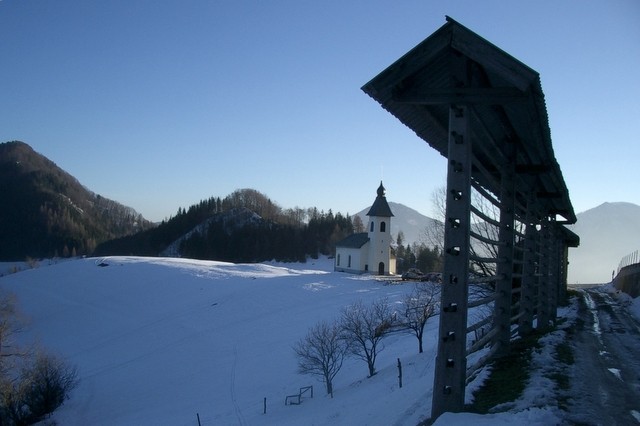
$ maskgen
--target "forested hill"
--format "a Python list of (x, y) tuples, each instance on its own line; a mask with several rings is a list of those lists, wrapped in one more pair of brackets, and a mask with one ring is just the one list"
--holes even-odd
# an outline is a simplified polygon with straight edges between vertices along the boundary
[(257, 262), (269, 260), (292, 261), (304, 261), (308, 255), (314, 258), (322, 254), (332, 254), (336, 242), (353, 233), (353, 225), (349, 216), (331, 212), (320, 212), (315, 208), (304, 209), (300, 208), (283, 209), (263, 194), (253, 189), (239, 189), (224, 198), (212, 197), (186, 209), (179, 209), (176, 216), (164, 221), (155, 228), (137, 234), (107, 242), (98, 246), (95, 252), (95, 256), (116, 255), (175, 256), (235, 262)]
[(14, 141), (0, 144), (0, 242), (0, 260), (23, 260), (28, 257), (37, 258), (91, 254), (97, 245), (105, 241), (134, 233), (154, 226), (134, 210), (89, 191), (67, 172), (23, 142)]

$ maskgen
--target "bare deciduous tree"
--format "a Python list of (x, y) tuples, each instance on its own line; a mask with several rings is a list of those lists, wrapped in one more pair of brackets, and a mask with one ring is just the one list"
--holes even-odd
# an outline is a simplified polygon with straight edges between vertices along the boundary
[(10, 366), (9, 361), (16, 357), (25, 355), (27, 351), (22, 351), (14, 345), (13, 337), (22, 329), (22, 323), (19, 318), (16, 308), (15, 297), (5, 292), (0, 292), (0, 376), (2, 376)]
[[(498, 198), (488, 193), (484, 195), (473, 188), (471, 193), (472, 204), (480, 215), (472, 213), (470, 218), (471, 222), (471, 231), (480, 236), (481, 239), (471, 239), (469, 250), (472, 257), (477, 258), (499, 258), (498, 251), (500, 236), (499, 226), (500, 216), (499, 202)], [(433, 207), (436, 217), (436, 225), (426, 229), (424, 235), (429, 244), (439, 247), (444, 251), (444, 223), (446, 223), (446, 186), (436, 188), (432, 194)], [(485, 277), (496, 276), (496, 263), (471, 260), (469, 266), (472, 273), (478, 276)], [(524, 224), (515, 220), (514, 230), (521, 234), (524, 233)]]
[(381, 299), (373, 302), (371, 305), (365, 305), (361, 301), (353, 303), (342, 310), (340, 322), (344, 337), (348, 343), (350, 353), (356, 357), (364, 360), (367, 364), (369, 373), (369, 377), (375, 374), (375, 363), (377, 354), (383, 350), (384, 346), (381, 342), (392, 326), (393, 320), (392, 313), (386, 299)]
[(424, 229), (424, 234), (423, 236), (429, 246), (438, 247), (441, 253), (444, 251), (444, 225), (446, 214), (446, 186), (440, 186), (433, 191), (431, 197), (432, 207), (434, 216), (434, 220), (432, 224)]
[(298, 372), (302, 374), (308, 374), (321, 377), (326, 386), (327, 393), (333, 397), (333, 380), (341, 368), (347, 350), (346, 343), (341, 337), (341, 329), (339, 324), (335, 323), (330, 323), (323, 321), (311, 328), (306, 336), (295, 344), (293, 348), (298, 358)]
[[(446, 222), (446, 200), (447, 194), (445, 185), (434, 190), (432, 194), (432, 202), (436, 220), (435, 224), (424, 231), (425, 238), (430, 245), (440, 248), (443, 253), (444, 249), (444, 225)], [(470, 219), (472, 231), (488, 240), (498, 241), (498, 230), (495, 225), (472, 214)], [(482, 214), (495, 220), (499, 217), (499, 212), (495, 206), (487, 199), (473, 190), (472, 193), (472, 203)], [(497, 245), (472, 239), (470, 243), (469, 249), (470, 255), (477, 257), (497, 257)], [(471, 261), (469, 267), (471, 272), (484, 277), (495, 275), (495, 264), (489, 264), (475, 261)]]
[(358, 215), (354, 215), (353, 220), (352, 219), (353, 225), (354, 233), (358, 233), (365, 232), (365, 227), (363, 223), (362, 218)]
[(406, 296), (404, 300), (405, 310), (403, 317), (404, 325), (415, 335), (418, 340), (419, 353), (423, 353), (423, 337), (424, 329), (428, 319), (438, 313), (438, 306), (440, 302), (440, 294), (441, 284), (430, 282), (418, 282), (411, 293)]

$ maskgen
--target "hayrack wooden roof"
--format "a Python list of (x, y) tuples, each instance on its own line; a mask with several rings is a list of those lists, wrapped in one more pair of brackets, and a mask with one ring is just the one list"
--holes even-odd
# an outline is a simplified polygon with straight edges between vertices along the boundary
[[(472, 180), (497, 196), (500, 192), (501, 172), (507, 153), (506, 145), (516, 144), (517, 203), (524, 213), (532, 192), (534, 197), (537, 211), (542, 216), (560, 217), (558, 223), (576, 223), (576, 218), (560, 168), (553, 151), (545, 102), (538, 73), (462, 25), (448, 17), (443, 26), (362, 87), (363, 91), (369, 95), (442, 155), (447, 157), (449, 106), (463, 104), (470, 107), (473, 156)], [(451, 62), (465, 59), (468, 84), (463, 86), (451, 74)]]

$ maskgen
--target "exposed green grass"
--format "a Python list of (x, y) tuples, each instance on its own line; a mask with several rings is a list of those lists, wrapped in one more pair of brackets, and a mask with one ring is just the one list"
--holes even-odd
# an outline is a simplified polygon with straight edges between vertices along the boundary
[(575, 360), (572, 347), (566, 342), (562, 342), (556, 346), (554, 357), (558, 362), (556, 371), (549, 375), (549, 378), (555, 382), (557, 391), (556, 400), (559, 408), (565, 410), (568, 408), (569, 400), (569, 393), (571, 385), (571, 380), (567, 372), (568, 367), (574, 364)]
[[(535, 332), (529, 336), (512, 343), (512, 349), (509, 355), (496, 360), (492, 363), (491, 373), (479, 390), (474, 393), (474, 402), (465, 408), (469, 411), (484, 414), (490, 412), (492, 408), (505, 403), (512, 402), (521, 397), (529, 379), (531, 355), (532, 350), (538, 347), (538, 340), (545, 334), (541, 332)], [(575, 361), (572, 347), (568, 342), (562, 342), (556, 346), (554, 356), (558, 362), (558, 368), (547, 376), (555, 382), (558, 392), (557, 401), (560, 408), (566, 408), (568, 401), (567, 392), (571, 389), (570, 377), (567, 373), (567, 366), (573, 365)]]
[[(486, 414), (490, 412), (497, 406), (515, 401), (522, 396), (530, 377), (531, 365), (531, 355), (535, 348), (539, 348), (539, 339), (554, 330), (561, 329), (566, 333), (564, 341), (555, 346), (554, 358), (558, 361), (555, 369), (546, 374), (556, 385), (556, 401), (559, 408), (566, 410), (569, 403), (569, 393), (571, 385), (571, 380), (568, 367), (575, 363), (574, 352), (570, 343), (571, 338), (576, 332), (576, 327), (581, 326), (581, 320), (577, 317), (572, 324), (567, 324), (567, 318), (558, 318), (555, 325), (543, 330), (535, 330), (528, 336), (512, 342), (510, 355), (494, 360), (491, 364), (491, 372), (480, 388), (474, 394), (474, 403), (465, 406), (465, 411)], [(578, 292), (570, 290), (567, 299), (579, 296)], [(428, 421), (422, 425), (429, 425)]]
[(556, 359), (561, 362), (567, 365), (574, 365), (575, 361), (572, 348), (567, 342), (563, 342), (556, 346)]
[(541, 334), (535, 333), (525, 338), (516, 341), (512, 343), (510, 354), (501, 358), (497, 359), (491, 363), (491, 373), (479, 390), (474, 393), (474, 403), (467, 407), (469, 411), (483, 414), (487, 413), (494, 407), (501, 404), (514, 401), (522, 395), (530, 376), (529, 369), (532, 348), (537, 347)]
[(578, 290), (572, 289), (568, 289), (567, 288), (565, 297), (558, 300), (558, 306), (563, 307), (569, 306), (571, 303), (572, 298), (579, 296), (579, 294)]

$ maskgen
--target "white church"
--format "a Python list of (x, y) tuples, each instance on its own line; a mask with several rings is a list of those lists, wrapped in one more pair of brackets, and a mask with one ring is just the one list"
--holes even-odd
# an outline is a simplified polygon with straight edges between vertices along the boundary
[(366, 273), (373, 273), (379, 275), (391, 275), (396, 273), (396, 259), (391, 247), (390, 221), (393, 215), (385, 196), (385, 189), (381, 181), (377, 192), (377, 196), (367, 215), (369, 217), (368, 232), (356, 233), (349, 236), (336, 244), (336, 252), (334, 270), (340, 272), (355, 273), (359, 274)]

